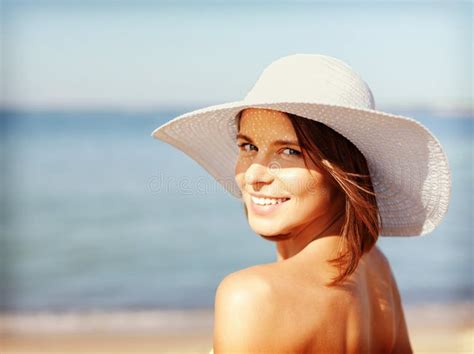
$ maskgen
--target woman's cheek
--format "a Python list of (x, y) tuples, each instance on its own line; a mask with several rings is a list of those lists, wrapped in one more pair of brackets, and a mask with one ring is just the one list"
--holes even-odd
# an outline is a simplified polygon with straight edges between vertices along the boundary
[(242, 192), (244, 188), (244, 173), (237, 173), (235, 176), (235, 181), (240, 189), (241, 189)]
[(306, 169), (300, 168), (295, 168), (291, 169), (287, 169), (279, 175), (280, 179), (285, 186), (285, 188), (289, 193), (295, 197), (302, 197), (307, 196), (311, 192), (318, 191), (320, 183), (320, 178), (311, 175)]
[(234, 172), (235, 176), (235, 181), (241, 190), (244, 186), (244, 181), (245, 173), (247, 168), (244, 162), (239, 158), (236, 163)]

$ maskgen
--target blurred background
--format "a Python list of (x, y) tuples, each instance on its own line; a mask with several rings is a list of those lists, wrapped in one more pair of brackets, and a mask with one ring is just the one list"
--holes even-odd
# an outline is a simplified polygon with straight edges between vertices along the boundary
[(473, 178), (472, 3), (468, 1), (361, 1), (345, 2), (215, 1), (6, 1), (1, 2), (1, 219), (1, 271), (0, 334), (4, 352), (32, 350), (38, 352), (104, 350), (140, 351), (169, 352), (204, 352), (212, 347), (212, 313), (215, 289), (224, 276), (239, 269), (276, 260), (274, 244), (261, 239), (248, 226), (241, 204), (214, 181), (198, 164), (178, 150), (149, 136), (156, 127), (183, 113), (206, 106), (242, 99), (266, 66), (281, 56), (297, 53), (321, 53), (344, 60), (362, 75), (373, 91), (377, 109), (416, 118), (438, 137), (449, 158), (453, 183), (450, 207), (441, 225), (429, 235), (411, 238), (383, 237), (378, 243), (389, 259), (400, 288), (415, 349), (472, 350), (473, 320)]

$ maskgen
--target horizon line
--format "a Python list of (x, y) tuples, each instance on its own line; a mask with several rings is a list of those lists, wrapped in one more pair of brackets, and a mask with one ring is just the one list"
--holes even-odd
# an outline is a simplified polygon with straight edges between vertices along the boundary
[[(101, 112), (148, 113), (164, 111), (190, 111), (221, 104), (223, 102), (193, 103), (189, 102), (187, 103), (144, 105), (128, 105), (130, 106), (120, 105), (93, 104), (85, 105), (24, 105), (0, 104), (0, 113), (11, 111), (16, 112)], [(376, 107), (375, 110), (390, 113), (390, 111), (422, 111), (434, 113), (453, 113), (470, 116), (474, 115), (474, 104), (440, 104), (408, 103), (406, 104), (382, 104)]]

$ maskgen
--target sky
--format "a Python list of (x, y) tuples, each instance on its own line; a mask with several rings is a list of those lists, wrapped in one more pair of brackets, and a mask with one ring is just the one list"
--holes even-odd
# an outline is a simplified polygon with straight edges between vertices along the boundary
[(216, 104), (243, 99), (265, 67), (282, 56), (298, 53), (316, 53), (329, 55), (343, 60), (362, 76), (373, 92), (377, 108), (391, 106), (462, 107), (472, 103), (472, 3), (468, 1), (415, 1), (289, 2), (263, 1), (258, 3), (238, 1), (203, 2), (179, 1), (170, 2), (154, 1), (33, 1), (2, 1), (1, 18), (2, 58), (2, 106), (28, 108), (112, 108), (139, 109)]

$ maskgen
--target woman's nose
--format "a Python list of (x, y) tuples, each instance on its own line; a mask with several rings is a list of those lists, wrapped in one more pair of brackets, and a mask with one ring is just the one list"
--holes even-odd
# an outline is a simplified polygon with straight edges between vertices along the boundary
[(245, 176), (245, 182), (248, 184), (265, 183), (269, 183), (273, 180), (274, 176), (270, 167), (264, 164), (258, 163), (252, 163), (246, 171)]

